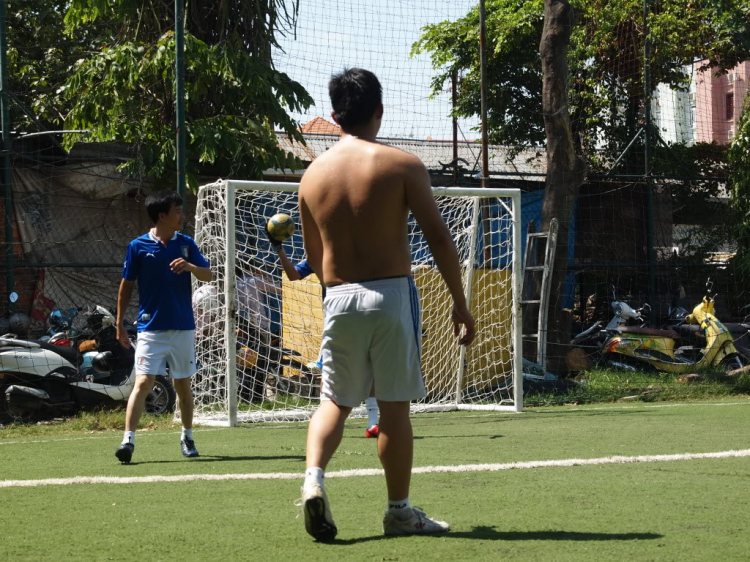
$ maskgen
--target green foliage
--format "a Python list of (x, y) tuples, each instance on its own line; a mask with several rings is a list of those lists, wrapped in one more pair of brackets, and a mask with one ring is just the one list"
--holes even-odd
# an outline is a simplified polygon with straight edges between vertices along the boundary
[(731, 165), (730, 199), (732, 208), (738, 213), (739, 218), (734, 225), (736, 229), (735, 235), (739, 245), (738, 252), (735, 258), (738, 269), (745, 274), (750, 273), (750, 91), (745, 100), (740, 120), (729, 153), (729, 158)]
[[(284, 109), (301, 110), (312, 102), (304, 89), (288, 77), (225, 43), (211, 46), (188, 34), (186, 38), (186, 80), (188, 151), (188, 182), (191, 190), (197, 190), (199, 173), (208, 163), (217, 175), (256, 178), (268, 167), (295, 167), (296, 161), (278, 147), (274, 130), (278, 126), (299, 141), (303, 139)], [(106, 48), (78, 65), (64, 87), (66, 99), (74, 103), (66, 123), (69, 128), (89, 130), (89, 139), (99, 141), (114, 140), (131, 143), (138, 148), (138, 158), (125, 164), (123, 168), (128, 174), (165, 178), (174, 168), (175, 152), (173, 84), (175, 63), (174, 34), (168, 31), (154, 45), (132, 42)], [(71, 146), (78, 138), (71, 134), (65, 142)]]
[[(488, 0), (487, 5), (487, 31), (486, 40), (488, 55), (488, 132), (492, 143), (507, 145), (542, 145), (545, 139), (541, 116), (541, 70), (538, 49), (543, 23), (543, 0)], [(460, 116), (478, 115), (480, 111), (479, 16), (478, 7), (474, 7), (465, 17), (453, 22), (447, 22), (426, 26), (422, 37), (412, 47), (412, 55), (429, 52), (437, 73), (432, 82), (433, 93), (438, 94), (449, 83), (453, 72), (459, 75), (459, 93), (456, 114)]]
[[(595, 146), (602, 138), (607, 140), (610, 156), (622, 150), (641, 125), (644, 92), (643, 81), (644, 30), (643, 19), (643, 0), (571, 0), (578, 14), (569, 49), (570, 71), (570, 107), (574, 137), (580, 148), (597, 165)], [(541, 110), (541, 76), (538, 49), (543, 26), (544, 0), (487, 0), (486, 5), (487, 17), (488, 124), (492, 142), (514, 146), (544, 143), (543, 117)], [(650, 66), (653, 85), (664, 82), (675, 88), (685, 88), (687, 81), (683, 66), (702, 59), (721, 72), (750, 57), (750, 43), (746, 40), (750, 17), (750, 3), (737, 0), (659, 0), (652, 3), (648, 22), (652, 45)], [(455, 22), (444, 22), (426, 27), (422, 36), (413, 48), (413, 53), (429, 52), (436, 72), (433, 84), (435, 94), (443, 89), (454, 71), (460, 75), (457, 115), (470, 116), (479, 114), (479, 85), (478, 8), (474, 8), (464, 17)]]
[[(33, 126), (87, 130), (85, 141), (121, 141), (134, 145), (137, 157), (121, 166), (122, 171), (136, 177), (149, 177), (159, 184), (174, 185), (176, 149), (174, 84), (175, 76), (174, 1), (157, 0), (146, 3), (129, 0), (53, 0), (41, 8), (37, 0), (13, 0), (9, 2), (11, 87), (40, 123)], [(301, 166), (295, 157), (279, 149), (274, 130), (280, 130), (299, 142), (304, 141), (288, 111), (302, 111), (314, 102), (302, 86), (274, 68), (270, 56), (277, 35), (294, 25), (297, 4), (276, 0), (214, 2), (207, 0), (186, 1), (186, 116), (189, 188), (196, 191), (200, 173), (256, 179), (269, 167), (292, 168)], [(79, 135), (67, 135), (63, 144), (68, 148), (82, 139)], [(34, 123), (32, 116), (20, 116), (15, 122)]]
[(21, 131), (35, 130), (39, 128), (54, 129), (62, 127), (70, 105), (61, 98), (59, 90), (69, 76), (69, 70), (73, 61), (87, 56), (91, 50), (90, 46), (102, 32), (103, 21), (82, 28), (74, 37), (63, 34), (65, 12), (69, 4), (69, 0), (49, 0), (41, 3), (37, 0), (7, 0), (8, 72), (9, 87), (16, 103), (11, 105), (11, 122)]

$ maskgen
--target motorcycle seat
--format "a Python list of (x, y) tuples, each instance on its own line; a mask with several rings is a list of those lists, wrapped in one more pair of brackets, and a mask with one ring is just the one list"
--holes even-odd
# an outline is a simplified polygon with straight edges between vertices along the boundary
[(58, 346), (44, 342), (37, 342), (41, 348), (54, 352), (61, 356), (61, 357), (75, 366), (78, 366), (79, 354), (75, 348), (62, 346)]
[(624, 333), (661, 337), (665, 337), (673, 339), (679, 339), (679, 334), (672, 330), (665, 330), (653, 328), (634, 326), (625, 326), (618, 329)]

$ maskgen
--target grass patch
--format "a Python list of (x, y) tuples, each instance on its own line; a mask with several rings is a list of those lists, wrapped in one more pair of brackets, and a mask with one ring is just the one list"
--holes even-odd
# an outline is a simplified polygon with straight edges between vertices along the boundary
[[(21, 437), (46, 436), (59, 435), (71, 433), (92, 433), (112, 431), (124, 431), (125, 425), (125, 410), (99, 410), (90, 412), (83, 412), (69, 417), (59, 418), (31, 423), (13, 423), (5, 425), (0, 425), (0, 440)], [(150, 431), (172, 429), (180, 429), (180, 424), (174, 422), (173, 413), (157, 416), (144, 413), (141, 418), (138, 431)]]
[[(750, 515), (749, 458), (733, 458), (486, 472), (415, 474), (410, 497), (431, 515), (451, 522), (452, 533), (435, 537), (383, 538), (380, 529), (386, 494), (382, 477), (330, 478), (327, 486), (340, 537), (332, 545), (312, 542), (292, 501), (298, 497), (300, 481), (202, 481), (33, 487), (1, 489), (3, 520), (0, 560), (58, 561), (89, 560), (306, 560), (444, 560), (448, 561), (549, 560), (564, 562), (746, 560), (750, 546), (745, 523)], [(711, 452), (747, 448), (750, 401), (732, 400), (684, 405), (634, 404), (527, 409), (526, 413), (466, 412), (414, 415), (415, 466), (450, 465), (575, 458)], [(166, 428), (138, 434), (134, 463), (121, 466), (113, 456), (120, 435), (107, 434), (41, 439), (0, 439), (0, 473), (4, 479), (58, 478), (76, 476), (135, 476), (290, 472), (303, 473), (307, 423), (270, 423), (231, 428), (206, 428), (195, 431), (201, 458), (185, 459), (179, 454), (179, 432)], [(335, 470), (379, 467), (375, 441), (363, 437), (366, 420), (347, 421), (344, 438), (329, 468)]]
[(529, 390), (523, 399), (526, 406), (541, 405), (609, 403), (628, 400), (646, 402), (711, 400), (734, 396), (746, 398), (750, 395), (750, 373), (729, 376), (723, 371), (710, 371), (698, 372), (693, 376), (686, 377), (664, 372), (631, 371), (619, 369), (592, 369), (575, 378), (576, 383), (563, 392), (552, 392)]

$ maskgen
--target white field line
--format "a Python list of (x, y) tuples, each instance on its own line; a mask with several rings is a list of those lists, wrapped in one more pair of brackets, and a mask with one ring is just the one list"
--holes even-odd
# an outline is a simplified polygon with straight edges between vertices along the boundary
[[(615, 456), (587, 459), (572, 459), (518, 462), (497, 464), (478, 464), (447, 466), (430, 466), (413, 468), (413, 473), (419, 474), (436, 473), (490, 472), (519, 469), (531, 469), (538, 468), (661, 462), (707, 459), (750, 457), (750, 449), (706, 453), (692, 453), (667, 455)], [(300, 480), (305, 476), (300, 473), (248, 473), (244, 474), (206, 474), (163, 476), (123, 477), (112, 477), (106, 476), (19, 480), (0, 480), (0, 488), (50, 486), (85, 484), (120, 484), (209, 481), (252, 480)], [(383, 475), (383, 469), (352, 469), (354, 470), (332, 471), (325, 474), (329, 478), (344, 478)]]

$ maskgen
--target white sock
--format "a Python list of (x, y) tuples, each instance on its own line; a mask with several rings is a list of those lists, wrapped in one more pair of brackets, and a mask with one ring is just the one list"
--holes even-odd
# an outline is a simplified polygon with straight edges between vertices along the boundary
[(399, 515), (403, 514), (410, 509), (410, 502), (408, 497), (403, 500), (394, 501), (389, 499), (388, 502), (388, 511), (394, 514)]
[(369, 428), (372, 428), (373, 426), (378, 424), (379, 418), (379, 411), (376, 397), (368, 397), (365, 401), (368, 417)]
[(192, 428), (187, 428), (183, 427), (182, 430), (182, 434), (181, 439), (183, 440), (187, 439), (188, 440), (193, 440), (193, 432)]
[(130, 443), (134, 445), (135, 443), (135, 431), (125, 431), (123, 437), (122, 444)]
[(324, 469), (317, 467), (311, 467), (306, 469), (305, 476), (305, 483), (315, 483), (321, 486), (321, 487), (325, 487), (324, 476)]

